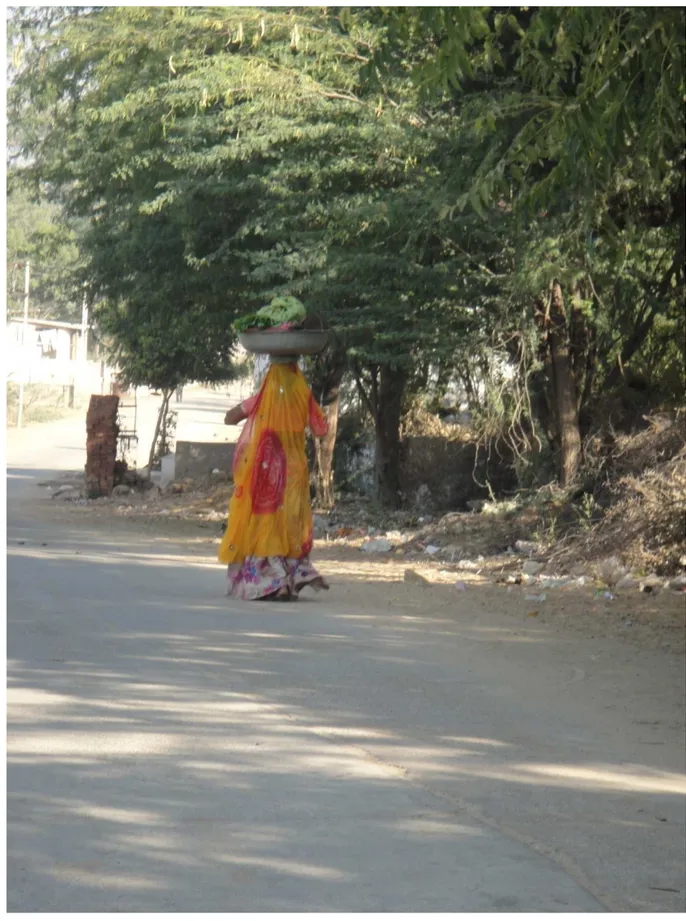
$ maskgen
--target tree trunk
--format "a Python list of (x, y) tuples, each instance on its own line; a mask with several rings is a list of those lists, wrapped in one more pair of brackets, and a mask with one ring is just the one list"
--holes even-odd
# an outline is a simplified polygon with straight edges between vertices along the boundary
[(149, 454), (148, 465), (148, 479), (150, 479), (152, 472), (152, 467), (159, 438), (163, 427), (166, 429), (166, 417), (171, 396), (173, 391), (164, 389), (160, 408), (157, 419), (155, 431)]
[(313, 477), (315, 492), (315, 501), (318, 506), (325, 509), (331, 509), (335, 503), (334, 490), (334, 452), (337, 438), (340, 398), (340, 389), (347, 362), (346, 353), (337, 348), (331, 348), (316, 361), (312, 370), (312, 392), (321, 405), (328, 424), (328, 433), (323, 439), (314, 439), (314, 462)]
[(376, 430), (375, 483), (377, 498), (385, 505), (391, 508), (399, 507), (401, 498), (400, 465), (400, 424), (403, 398), (407, 379), (406, 372), (383, 365), (380, 369), (375, 422)]
[(335, 394), (329, 398), (328, 405), (324, 406), (323, 410), (329, 426), (327, 435), (320, 439), (315, 439), (315, 501), (319, 508), (328, 509), (334, 507), (334, 486), (333, 463), (337, 432), (339, 411), (339, 387), (337, 387)]
[(560, 453), (559, 474), (560, 484), (565, 488), (575, 481), (578, 472), (581, 456), (581, 442), (579, 420), (578, 398), (570, 351), (569, 333), (567, 327), (564, 300), (560, 283), (555, 280), (551, 287), (548, 340), (550, 354), (555, 415)]

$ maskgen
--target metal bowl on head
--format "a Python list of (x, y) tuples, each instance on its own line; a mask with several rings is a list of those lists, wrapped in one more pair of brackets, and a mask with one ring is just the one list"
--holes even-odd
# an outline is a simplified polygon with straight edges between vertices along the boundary
[(282, 357), (316, 354), (324, 349), (328, 341), (329, 335), (329, 330), (311, 330), (305, 329), (283, 330), (269, 330), (255, 329), (239, 333), (238, 338), (242, 346), (249, 352), (256, 354), (268, 354), (273, 356)]

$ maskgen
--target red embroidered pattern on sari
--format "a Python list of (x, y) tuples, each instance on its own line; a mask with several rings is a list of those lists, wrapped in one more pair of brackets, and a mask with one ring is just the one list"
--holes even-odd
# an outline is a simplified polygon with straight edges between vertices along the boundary
[(257, 449), (252, 473), (251, 484), (252, 510), (254, 514), (270, 514), (275, 513), (283, 502), (286, 481), (287, 467), (286, 453), (276, 432), (268, 429), (263, 432)]

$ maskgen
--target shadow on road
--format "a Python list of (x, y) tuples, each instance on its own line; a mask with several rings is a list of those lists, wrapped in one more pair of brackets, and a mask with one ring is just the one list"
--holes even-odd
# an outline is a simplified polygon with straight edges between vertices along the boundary
[(293, 606), (236, 603), (222, 597), (222, 570), (205, 562), (189, 563), (178, 550), (105, 536), (93, 530), (56, 533), (11, 546), (8, 611), (10, 722), (8, 749), (10, 910), (123, 910), (400, 911), (597, 910), (602, 906), (550, 861), (547, 879), (527, 870), (526, 834), (511, 836), (493, 850), (503, 831), (490, 817), (516, 798), (520, 812), (544, 810), (577, 841), (599, 834), (598, 818), (659, 851), (645, 870), (645, 904), (652, 904), (651, 887), (677, 906), (683, 900), (681, 854), (661, 845), (665, 822), (679, 821), (684, 781), (676, 771), (615, 761), (585, 737), (546, 741), (544, 728), (528, 737), (508, 731), (521, 704), (489, 674), (435, 653), (436, 646), (490, 642), (488, 628), (457, 623), (447, 614), (404, 619), (392, 611), (362, 611), (317, 598)]

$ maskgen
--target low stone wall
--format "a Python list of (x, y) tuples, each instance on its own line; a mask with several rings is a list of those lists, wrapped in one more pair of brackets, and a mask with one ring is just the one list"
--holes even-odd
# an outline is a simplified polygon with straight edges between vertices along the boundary
[(235, 443), (176, 441), (174, 476), (177, 480), (185, 478), (200, 479), (209, 475), (215, 470), (230, 473), (232, 466), (235, 447)]
[(485, 450), (480, 453), (475, 470), (476, 446), (471, 442), (448, 441), (440, 437), (417, 436), (406, 438), (402, 443), (401, 479), (407, 507), (415, 506), (421, 510), (463, 509), (468, 500), (489, 498), (488, 489), (478, 485), (474, 477), (482, 484), (488, 479), (496, 495), (500, 490), (511, 488), (516, 485), (513, 471), (509, 465), (495, 456), (488, 462)]

